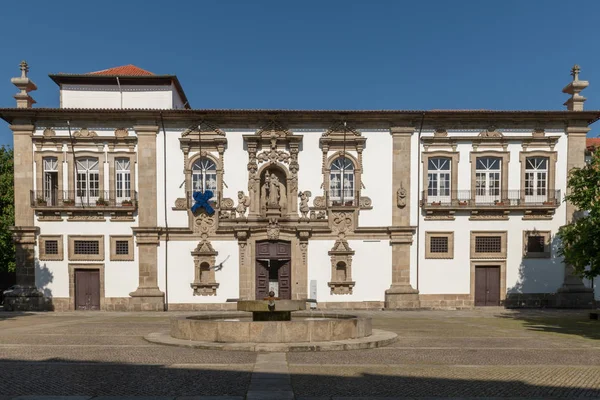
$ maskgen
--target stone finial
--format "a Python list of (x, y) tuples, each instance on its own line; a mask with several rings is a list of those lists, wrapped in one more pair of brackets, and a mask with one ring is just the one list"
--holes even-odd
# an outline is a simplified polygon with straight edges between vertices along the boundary
[(26, 61), (23, 60), (20, 64), (21, 76), (19, 77), (12, 78), (11, 81), (20, 91), (14, 97), (17, 102), (17, 108), (31, 108), (35, 101), (28, 93), (32, 91), (37, 90), (37, 87), (32, 80), (28, 77), (29, 67)]
[(563, 88), (562, 92), (571, 95), (571, 98), (564, 103), (568, 111), (583, 111), (583, 104), (587, 99), (580, 94), (580, 92), (589, 86), (589, 82), (579, 80), (580, 66), (576, 64), (571, 68), (571, 75), (574, 79), (568, 85)]

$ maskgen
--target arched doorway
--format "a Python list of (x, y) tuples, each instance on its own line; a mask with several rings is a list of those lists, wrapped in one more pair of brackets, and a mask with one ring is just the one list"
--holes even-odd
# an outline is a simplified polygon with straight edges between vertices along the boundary
[(256, 299), (262, 299), (266, 297), (271, 289), (275, 292), (275, 296), (284, 299), (291, 299), (291, 243), (286, 241), (258, 241), (256, 245)]

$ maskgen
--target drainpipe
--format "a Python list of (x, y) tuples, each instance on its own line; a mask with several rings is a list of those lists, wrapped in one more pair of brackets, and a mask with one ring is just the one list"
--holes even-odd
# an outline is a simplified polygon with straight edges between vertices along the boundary
[(167, 147), (166, 132), (162, 112), (161, 110), (160, 116), (163, 133), (163, 182), (164, 204), (165, 232), (165, 311), (168, 311), (168, 245), (169, 237), (168, 218), (167, 195), (167, 190), (166, 186), (167, 178), (167, 158), (166, 145)]
[[(425, 112), (423, 112), (421, 120), (420, 125), (418, 136), (418, 148), (417, 185), (417, 197), (421, 192), (421, 137), (425, 116)], [(417, 250), (416, 273), (416, 290), (419, 290), (419, 271), (420, 249), (420, 222), (421, 210), (420, 201), (418, 201), (417, 204), (418, 205), (417, 210), (418, 210), (417, 217)]]

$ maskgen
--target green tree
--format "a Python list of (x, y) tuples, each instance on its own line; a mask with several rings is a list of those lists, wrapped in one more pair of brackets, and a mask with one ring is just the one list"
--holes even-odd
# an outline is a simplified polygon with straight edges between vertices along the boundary
[(0, 272), (5, 271), (15, 271), (15, 250), (9, 227), (14, 225), (14, 179), (13, 156), (13, 149), (4, 146), (0, 146)]
[(575, 168), (569, 173), (568, 184), (569, 192), (565, 199), (581, 210), (573, 221), (559, 229), (558, 235), (561, 240), (559, 250), (559, 255), (563, 256), (566, 263), (573, 266), (577, 275), (591, 279), (600, 274), (600, 151), (595, 151), (592, 156), (591, 162), (582, 168)]

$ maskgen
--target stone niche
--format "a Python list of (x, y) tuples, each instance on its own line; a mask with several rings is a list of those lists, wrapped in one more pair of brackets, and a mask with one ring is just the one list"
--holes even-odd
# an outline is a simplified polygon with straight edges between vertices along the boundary
[(341, 295), (346, 294), (352, 294), (355, 283), (352, 279), (352, 257), (355, 253), (350, 247), (346, 240), (340, 238), (335, 243), (332, 249), (328, 253), (331, 259), (331, 280), (328, 284), (331, 294), (337, 294)]
[(215, 282), (215, 273), (214, 268), (218, 252), (214, 250), (209, 240), (203, 239), (191, 253), (194, 258), (195, 279), (191, 284), (191, 286), (194, 291), (194, 295), (207, 296), (211, 296), (216, 295), (219, 284)]

